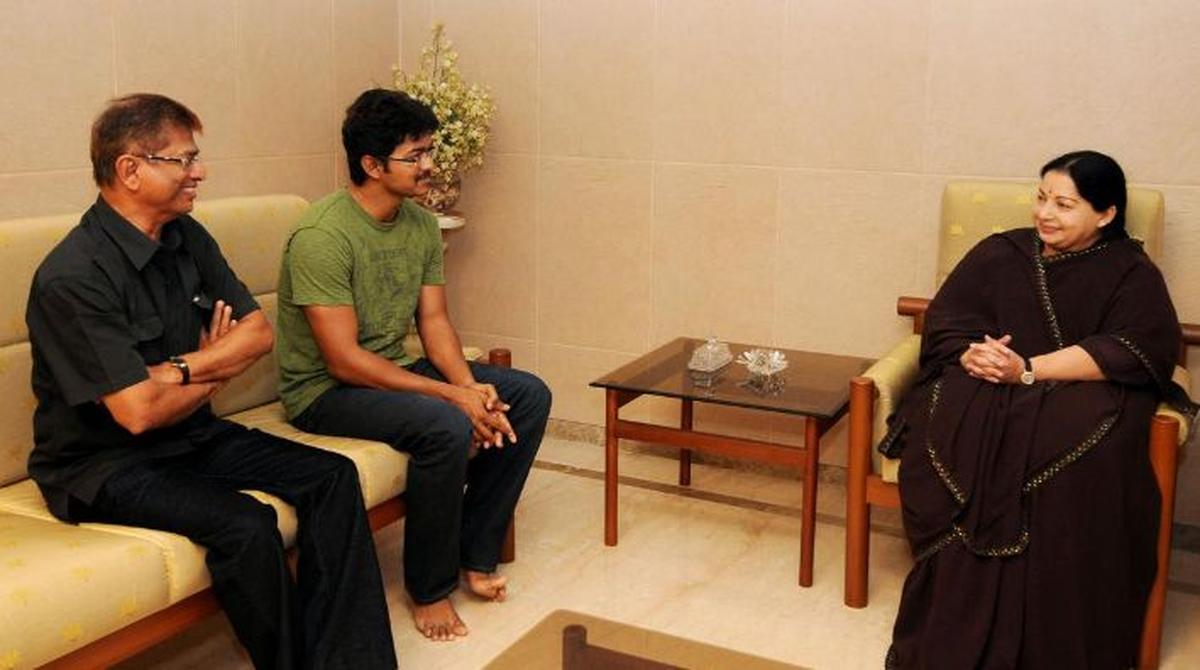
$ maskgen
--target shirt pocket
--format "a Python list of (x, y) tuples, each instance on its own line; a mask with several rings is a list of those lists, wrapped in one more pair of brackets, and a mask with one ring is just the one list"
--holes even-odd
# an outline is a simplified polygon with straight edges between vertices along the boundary
[(163, 335), (164, 327), (163, 323), (160, 317), (156, 315), (148, 315), (150, 316), (135, 317), (131, 324), (131, 331), (135, 339), (140, 343), (146, 343), (152, 341), (161, 339)]
[(202, 290), (198, 289), (192, 293), (191, 301), (192, 305), (198, 310), (202, 326), (206, 329), (212, 320), (214, 306), (214, 300)]
[(162, 319), (157, 315), (134, 316), (131, 320), (130, 332), (136, 341), (136, 348), (139, 354), (148, 365), (164, 360), (166, 356), (163, 345), (164, 327)]

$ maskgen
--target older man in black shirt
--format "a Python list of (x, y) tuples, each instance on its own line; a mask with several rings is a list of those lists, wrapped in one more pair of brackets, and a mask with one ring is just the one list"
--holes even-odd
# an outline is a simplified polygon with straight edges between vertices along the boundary
[[(272, 329), (251, 295), (229, 268), (213, 238), (188, 214), (205, 173), (193, 136), (202, 124), (185, 106), (159, 95), (137, 94), (114, 100), (93, 125), (91, 156), (100, 196), (78, 225), (44, 260), (34, 279), (26, 312), (34, 361), (35, 445), (28, 467), (56, 517), (70, 521), (101, 521), (177, 532), (206, 547), (213, 590), (257, 667), (393, 668), (396, 664), (385, 600), (355, 467), (341, 455), (310, 448), (216, 418), (207, 405), (214, 392), (272, 348)], [(270, 492), (295, 506), (300, 521), (298, 587), (290, 580), (273, 509), (238, 491), (246, 487)]]

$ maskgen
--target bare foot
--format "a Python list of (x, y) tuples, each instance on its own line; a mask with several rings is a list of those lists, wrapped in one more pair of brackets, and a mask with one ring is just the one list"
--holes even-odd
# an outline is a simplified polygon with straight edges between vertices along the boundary
[(413, 617), (416, 628), (424, 635), (431, 640), (438, 641), (451, 641), (458, 637), (465, 637), (469, 631), (465, 624), (459, 617), (448, 597), (433, 603), (422, 605), (413, 603)]
[(507, 596), (506, 588), (507, 578), (494, 573), (488, 573), (469, 570), (463, 570), (464, 576), (469, 590), (478, 597), (496, 602), (503, 602)]

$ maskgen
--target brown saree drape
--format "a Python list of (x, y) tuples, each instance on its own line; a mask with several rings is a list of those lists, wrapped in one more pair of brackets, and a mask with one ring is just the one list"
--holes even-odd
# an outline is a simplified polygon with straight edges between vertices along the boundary
[[(1149, 418), (1168, 389), (1180, 337), (1178, 321), (1160, 273), (1135, 242), (1125, 238), (1099, 243), (1084, 251), (1042, 258), (1039, 238), (1031, 228), (991, 236), (975, 247), (951, 274), (928, 308), (922, 344), (920, 380), (893, 418), (885, 449), (901, 454), (900, 485), (904, 524), (917, 561), (905, 585), (886, 665), (901, 668), (1127, 668), (1134, 662), (1145, 604), (1154, 575), (1159, 496), (1146, 449)], [(1008, 333), (1013, 337), (1010, 347), (1026, 358), (1078, 344), (1090, 354), (1105, 374), (1105, 382), (1038, 382), (1031, 386), (988, 383), (968, 376), (958, 362), (968, 343)]]

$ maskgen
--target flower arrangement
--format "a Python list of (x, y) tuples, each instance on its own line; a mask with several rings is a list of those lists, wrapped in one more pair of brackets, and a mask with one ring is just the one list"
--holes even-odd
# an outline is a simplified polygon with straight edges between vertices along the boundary
[(437, 212), (446, 212), (458, 197), (459, 180), (462, 174), (482, 164), (484, 148), (489, 137), (489, 126), (495, 107), (486, 88), (463, 82), (457, 63), (459, 57), (452, 44), (446, 37), (442, 23), (435, 23), (432, 28), (431, 43), (423, 49), (418, 71), (411, 76), (394, 67), (395, 87), (429, 106), (440, 121), (440, 128), (433, 134), (433, 150), (436, 164), (432, 174), (433, 187), (423, 199), (423, 204)]

